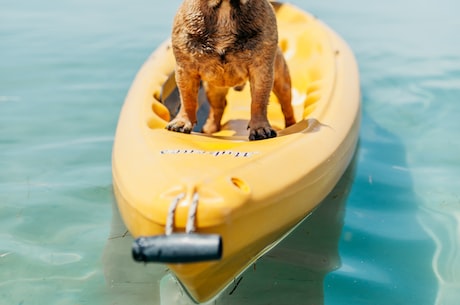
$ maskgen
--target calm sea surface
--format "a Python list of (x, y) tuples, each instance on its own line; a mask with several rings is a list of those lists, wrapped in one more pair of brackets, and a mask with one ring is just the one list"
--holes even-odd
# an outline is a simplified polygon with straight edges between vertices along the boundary
[[(327, 23), (346, 39), (356, 53), (361, 73), (363, 116), (360, 145), (353, 165), (329, 198), (297, 231), (245, 273), (237, 288), (233, 285), (214, 304), (394, 305), (460, 305), (460, 130), (460, 4), (457, 0), (317, 1), (292, 0), (294, 4), (311, 12)], [(188, 302), (163, 267), (136, 265), (129, 258), (129, 238), (121, 238), (124, 230), (112, 210), (111, 169), (111, 149), (119, 111), (135, 73), (153, 49), (169, 36), (171, 21), (180, 1), (60, 0), (0, 0), (0, 305), (153, 304), (184, 304)]]

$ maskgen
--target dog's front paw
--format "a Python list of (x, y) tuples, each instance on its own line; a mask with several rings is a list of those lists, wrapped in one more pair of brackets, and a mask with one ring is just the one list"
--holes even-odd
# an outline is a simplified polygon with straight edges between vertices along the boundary
[(249, 138), (250, 141), (267, 139), (270, 138), (276, 137), (277, 135), (276, 131), (267, 123), (262, 125), (253, 127), (249, 126), (250, 131)]
[(166, 129), (172, 131), (186, 133), (190, 134), (193, 129), (193, 125), (190, 120), (189, 120), (182, 118), (176, 118), (167, 124)]

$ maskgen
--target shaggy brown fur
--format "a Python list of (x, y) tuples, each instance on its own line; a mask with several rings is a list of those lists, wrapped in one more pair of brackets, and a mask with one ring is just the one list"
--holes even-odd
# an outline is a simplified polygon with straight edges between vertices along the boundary
[(251, 118), (249, 122), (250, 141), (275, 137), (276, 133), (270, 125), (267, 118), (267, 107), (270, 93), (272, 89), (279, 100), (284, 114), (286, 127), (295, 123), (291, 101), (291, 82), (287, 66), (281, 51), (277, 46), (278, 38), (276, 19), (273, 8), (267, 0), (184, 0), (175, 17), (172, 35), (173, 50), (177, 62), (176, 71), (176, 80), (181, 97), (181, 107), (177, 116), (167, 126), (168, 130), (190, 133), (196, 122), (197, 98), (201, 80), (203, 82), (210, 107), (209, 116), (203, 128), (203, 132), (212, 133), (220, 130), (221, 120), (226, 103), (226, 94), (231, 86), (241, 90), (248, 79), (251, 90)]

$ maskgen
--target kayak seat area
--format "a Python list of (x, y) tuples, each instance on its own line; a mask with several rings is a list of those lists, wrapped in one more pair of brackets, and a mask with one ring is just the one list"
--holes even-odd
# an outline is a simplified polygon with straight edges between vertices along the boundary
[[(319, 27), (314, 16), (300, 13), (291, 6), (275, 4), (279, 30), (279, 43), (289, 67), (292, 84), (292, 102), (295, 113), (296, 121), (300, 123), (305, 120), (315, 119), (315, 111), (319, 105), (328, 101), (333, 87), (335, 68), (335, 52), (323, 28)], [(244, 137), (248, 135), (247, 127), (250, 116), (250, 86), (246, 85), (242, 91), (230, 90), (227, 96), (227, 104), (222, 121), (222, 130), (213, 135), (219, 137)], [(172, 67), (170, 71), (165, 73), (167, 76), (162, 86), (162, 92), (153, 94), (152, 108), (155, 118), (149, 120), (149, 128), (164, 128), (167, 122), (177, 114), (180, 106), (180, 97), (176, 86)], [(272, 93), (268, 109), (268, 117), (271, 124), (275, 129), (280, 130), (285, 129), (283, 113), (276, 97)], [(200, 89), (199, 96), (198, 122), (194, 131), (199, 133), (206, 119), (209, 109), (204, 90)]]

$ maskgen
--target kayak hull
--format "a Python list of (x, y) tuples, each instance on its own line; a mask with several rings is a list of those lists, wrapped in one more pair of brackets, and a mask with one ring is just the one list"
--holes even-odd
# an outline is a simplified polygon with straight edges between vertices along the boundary
[(169, 40), (160, 46), (143, 65), (132, 85), (120, 115), (113, 150), (113, 183), (115, 196), (121, 216), (129, 231), (135, 238), (184, 233), (220, 235), (222, 242), (222, 257), (218, 260), (199, 262), (169, 262), (168, 267), (195, 302), (205, 302), (216, 296), (253, 262), (276, 244), (310, 214), (335, 186), (352, 159), (358, 140), (360, 121), (360, 97), (358, 67), (350, 48), (337, 34), (308, 13), (288, 4), (274, 4), (278, 20), (280, 43), (290, 69), (293, 82), (293, 104), (298, 124), (284, 129), (283, 117), (276, 98), (272, 97), (268, 111), (270, 123), (278, 129), (278, 137), (261, 141), (248, 141), (246, 128), (249, 117), (250, 94), (248, 90), (229, 93), (227, 108), (223, 118), (223, 130), (211, 136), (199, 133), (183, 134), (163, 129), (174, 114), (167, 100), (174, 96), (174, 60)]

